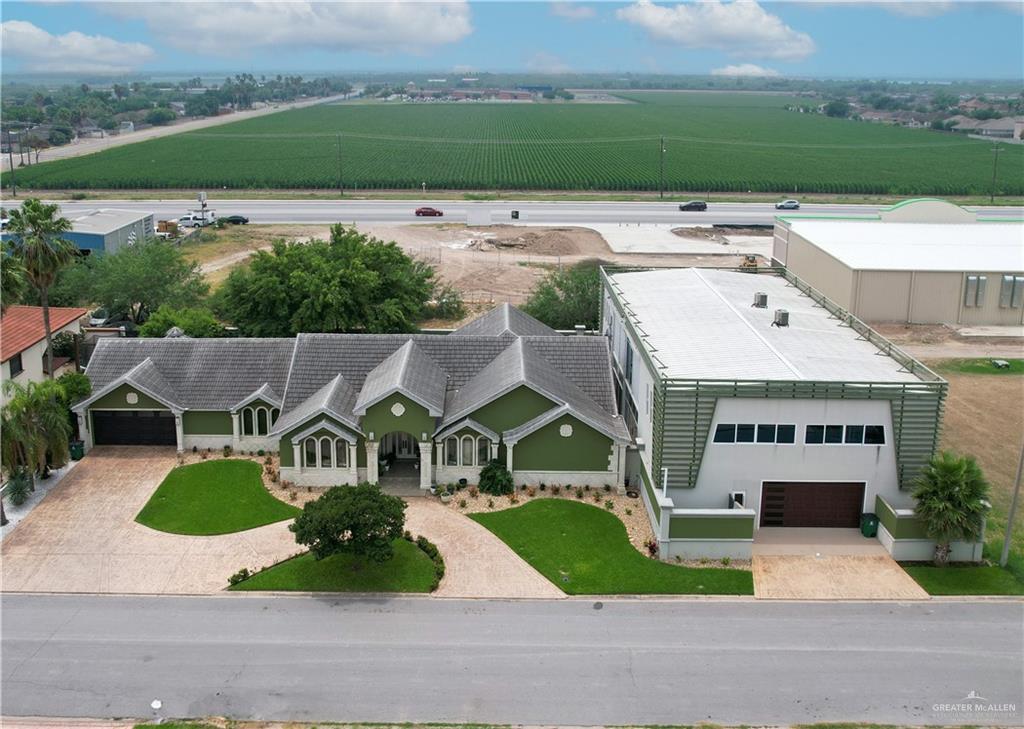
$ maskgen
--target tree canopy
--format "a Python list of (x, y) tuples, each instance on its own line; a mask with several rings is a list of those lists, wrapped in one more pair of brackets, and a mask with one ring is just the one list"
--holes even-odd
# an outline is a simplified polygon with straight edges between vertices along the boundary
[(164, 337), (172, 327), (178, 327), (186, 336), (199, 338), (224, 336), (224, 330), (210, 312), (203, 308), (185, 308), (177, 309), (167, 305), (162, 305), (153, 313), (139, 329), (140, 337)]
[(258, 252), (251, 258), (248, 266), (234, 270), (217, 293), (215, 310), (225, 319), (238, 327), (243, 336), (286, 337), (301, 332), (337, 332), (360, 331), (379, 333), (413, 331), (417, 322), (424, 314), (435, 288), (434, 273), (431, 267), (410, 257), (396, 243), (385, 243), (339, 225), (334, 225), (328, 241), (314, 240), (304, 243), (275, 242), (271, 250)]
[(392, 542), (403, 535), (405, 504), (400, 498), (383, 493), (377, 485), (364, 483), (354, 487), (344, 486), (330, 488), (317, 499), (306, 504), (302, 513), (289, 528), (295, 535), (296, 542), (308, 547), (317, 560), (339, 553), (345, 553), (367, 557), (380, 564), (393, 557)]
[(523, 309), (528, 314), (555, 329), (571, 329), (579, 323), (595, 330), (599, 324), (601, 288), (600, 267), (604, 262), (597, 260), (586, 260), (578, 263), (570, 268), (553, 271), (535, 287)]
[(915, 513), (923, 522), (927, 535), (936, 541), (935, 563), (942, 566), (948, 561), (952, 542), (960, 540), (972, 542), (981, 538), (985, 517), (989, 510), (989, 485), (975, 459), (969, 456), (959, 456), (945, 450), (933, 457), (915, 483), (913, 495), (917, 502)]

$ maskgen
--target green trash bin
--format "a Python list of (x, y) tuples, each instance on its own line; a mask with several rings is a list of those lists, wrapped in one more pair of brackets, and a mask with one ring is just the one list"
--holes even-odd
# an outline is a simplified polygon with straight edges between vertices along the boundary
[(77, 461), (82, 459), (84, 456), (84, 442), (79, 440), (80, 441), (71, 441), (69, 444), (69, 453), (71, 460)]
[(877, 536), (879, 521), (877, 515), (873, 513), (866, 513), (861, 515), (860, 524), (860, 529), (863, 536), (867, 538), (873, 538)]

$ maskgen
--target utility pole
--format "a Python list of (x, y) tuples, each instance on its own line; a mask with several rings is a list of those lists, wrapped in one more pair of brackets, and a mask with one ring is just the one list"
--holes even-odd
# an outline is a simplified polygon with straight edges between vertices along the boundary
[(660, 164), (659, 187), (659, 198), (664, 199), (664, 160), (666, 151), (665, 146), (664, 136), (660, 136)]
[(1022, 472), (1024, 472), (1024, 442), (1022, 442), (1020, 457), (1016, 474), (1014, 493), (1012, 498), (1008, 516), (1000, 562), (1000, 567), (1005, 567), (1008, 561), (1014, 520), (1019, 499), (1022, 479)]
[(990, 193), (990, 204), (994, 204), (994, 197), (996, 178), (998, 157), (1002, 150), (996, 143), (992, 148), (993, 156), (993, 169)]
[(13, 161), (13, 157), (11, 133), (10, 128), (7, 131), (7, 136), (11, 181), (12, 197), (16, 197), (15, 169)]
[(345, 184), (342, 180), (341, 173), (341, 133), (338, 136), (338, 195), (344, 198), (345, 196)]

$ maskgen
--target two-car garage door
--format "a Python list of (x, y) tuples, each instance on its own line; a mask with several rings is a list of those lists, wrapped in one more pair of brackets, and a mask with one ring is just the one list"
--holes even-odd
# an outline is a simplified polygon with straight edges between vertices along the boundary
[(174, 414), (168, 411), (126, 410), (93, 410), (92, 415), (93, 438), (95, 445), (177, 445)]
[(865, 483), (764, 482), (762, 489), (760, 527), (812, 527), (857, 528), (862, 513)]

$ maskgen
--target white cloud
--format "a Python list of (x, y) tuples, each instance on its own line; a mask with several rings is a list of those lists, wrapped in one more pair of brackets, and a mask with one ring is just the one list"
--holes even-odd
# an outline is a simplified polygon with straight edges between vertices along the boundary
[(553, 74), (570, 73), (572, 70), (570, 66), (560, 58), (550, 53), (543, 51), (538, 51), (531, 56), (525, 63), (526, 69), (534, 73)]
[[(946, 0), (810, 0), (804, 4), (813, 7), (857, 6), (877, 8), (893, 14), (910, 17), (932, 17), (944, 14), (954, 9), (957, 3)], [(968, 0), (958, 0), (962, 5)]]
[(446, 2), (403, 2), (396, 0), (383, 0), (372, 2), (298, 2), (258, 0), (245, 0), (234, 2), (204, 2), (200, 3), (152, 2), (108, 3), (104, 8), (109, 14), (143, 20), (168, 43), (185, 50), (206, 54), (227, 56), (263, 50), (290, 50), (313, 49), (343, 52), (355, 50), (378, 52), (405, 50), (418, 53), (433, 47), (462, 40), (473, 31), (470, 8), (467, 0), (453, 0)]
[(755, 2), (743, 1), (726, 3), (715, 0), (690, 4), (678, 4), (673, 7), (657, 5), (647, 0), (638, 1), (617, 11), (618, 17), (643, 29), (654, 39), (678, 44), (688, 48), (713, 49), (723, 51), (733, 56), (793, 60), (803, 59), (815, 52), (816, 46), (811, 37), (788, 26), (778, 17), (767, 12)]
[(711, 70), (710, 74), (714, 76), (747, 77), (776, 77), (780, 75), (779, 72), (773, 69), (749, 63), (742, 63), (744, 64), (729, 65)]
[(10, 20), (0, 24), (3, 58), (19, 61), (21, 70), (33, 72), (59, 72), (76, 71), (85, 73), (118, 74), (133, 70), (155, 57), (155, 51), (145, 44), (134, 42), (123, 42), (104, 36), (90, 36), (77, 31), (54, 35), (26, 21)]
[(576, 21), (589, 19), (595, 17), (596, 11), (592, 6), (576, 2), (562, 1), (550, 2), (550, 10), (553, 15), (566, 19)]

